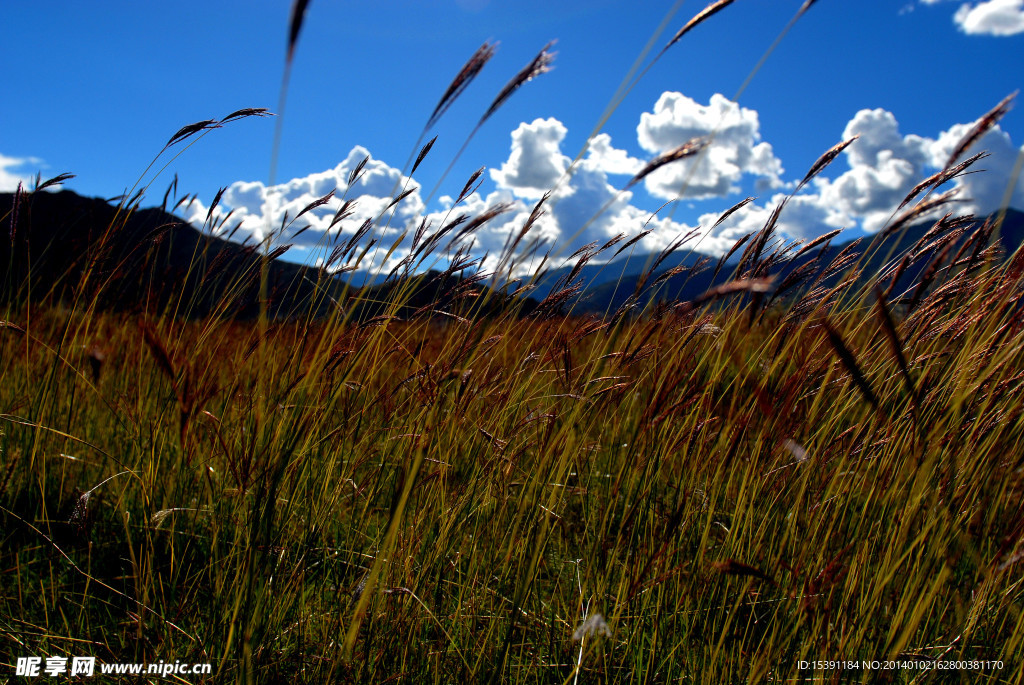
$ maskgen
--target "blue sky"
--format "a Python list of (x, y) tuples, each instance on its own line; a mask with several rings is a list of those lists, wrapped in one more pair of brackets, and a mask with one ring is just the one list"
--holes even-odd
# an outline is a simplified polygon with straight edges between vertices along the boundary
[[(822, 152), (852, 134), (861, 138), (786, 207), (779, 228), (791, 238), (809, 239), (838, 227), (856, 234), (880, 229), (909, 188), (937, 169), (973, 122), (1024, 82), (1024, 0), (820, 0), (792, 27), (735, 102), (741, 85), (802, 4), (802, 0), (738, 0), (687, 34), (654, 65), (616, 108), (570, 180), (563, 179), (535, 233), (564, 251), (653, 227), (644, 244), (654, 251), (696, 226), (703, 230), (699, 249), (718, 254), (744, 233), (758, 227)], [(354, 215), (340, 225), (344, 236), (384, 208), (429, 114), (460, 66), (485, 41), (499, 41), (497, 53), (434, 129), (439, 141), (409, 183), (419, 189), (400, 204), (386, 231), (395, 237), (425, 216), (438, 226), (470, 173), (486, 166), (481, 187), (456, 210), (473, 214), (504, 200), (513, 207), (474, 237), (473, 253), (497, 252), (585, 144), (629, 69), (653, 37), (656, 51), (707, 2), (425, 0), (364, 3), (312, 0), (298, 45), (285, 112), (276, 188), (267, 188), (275, 119), (247, 119), (211, 132), (152, 179), (166, 157), (143, 178), (150, 204), (158, 204), (176, 172), (180, 194), (197, 193), (197, 201), (181, 214), (200, 223), (219, 188), (227, 187), (220, 209), (235, 211), (223, 231), (243, 221), (236, 238), (260, 239), (269, 226), (332, 188), (357, 200)], [(20, 179), (74, 172), (68, 187), (84, 195), (112, 197), (131, 188), (170, 136), (183, 125), (251, 106), (277, 111), (290, 2), (184, 2), (17, 3), (5, 9), (5, 39), (0, 45), (5, 71), (4, 106), (0, 108), (0, 190), (12, 190)], [(963, 211), (991, 212), (1000, 205), (1024, 139), (1024, 113), (1018, 105), (976, 146), (993, 154), (978, 165), (989, 172), (962, 178)], [(556, 40), (554, 70), (523, 86), (478, 132), (432, 199), (429, 195), (497, 91), (550, 40)], [(693, 171), (688, 162), (668, 166), (620, 194), (640, 165), (692, 136), (715, 131), (714, 141)], [(337, 201), (305, 217), (312, 228), (295, 237), (289, 258), (314, 262)], [(748, 195), (758, 198), (711, 232), (718, 214)], [(371, 158), (360, 181), (346, 189), (348, 173), (367, 153)], [(1010, 204), (1024, 208), (1024, 182), (1017, 178)], [(407, 241), (390, 258), (403, 257)]]

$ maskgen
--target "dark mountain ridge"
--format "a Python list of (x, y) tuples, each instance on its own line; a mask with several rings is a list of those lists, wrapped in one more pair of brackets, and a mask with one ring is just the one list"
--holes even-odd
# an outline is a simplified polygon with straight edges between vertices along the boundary
[[(259, 246), (234, 243), (199, 231), (181, 218), (157, 208), (127, 210), (97, 198), (85, 198), (69, 190), (22, 195), (15, 213), (13, 193), (0, 193), (0, 300), (12, 302), (26, 299), (95, 304), (96, 308), (126, 311), (161, 312), (188, 318), (215, 316), (250, 320), (259, 314), (261, 254)], [(399, 316), (428, 315), (451, 316), (466, 312), (480, 295), (477, 311), (492, 315), (508, 304), (508, 297), (454, 275), (432, 272), (358, 289), (325, 270), (292, 263), (279, 258), (287, 248), (274, 249), (267, 260), (268, 314), (274, 318), (325, 314), (334, 307), (353, 308), (353, 319), (363, 320), (384, 314), (384, 304), (395, 287), (404, 287), (404, 305), (393, 313)], [(527, 314), (536, 303), (528, 299), (520, 309)]]
[[(27, 297), (93, 303), (103, 309), (168, 313), (185, 317), (254, 318), (259, 312), (261, 254), (256, 246), (245, 246), (203, 233), (180, 218), (158, 208), (125, 210), (100, 199), (83, 197), (65, 190), (24, 195), (15, 213), (12, 194), (0, 194), (0, 268), (6, 271), (0, 281), (0, 299), (10, 302)], [(354, 307), (353, 317), (361, 321), (385, 313), (384, 304), (398, 287), (406, 290), (405, 304), (395, 314), (404, 317), (419, 315), (459, 316), (473, 310), (494, 313), (509, 305), (509, 296), (492, 291), (471, 275), (428, 273), (361, 288), (349, 287), (343, 279), (319, 269), (284, 261), (281, 247), (267, 260), (268, 311), (275, 319), (306, 314), (321, 315), (336, 307)], [(715, 272), (720, 259), (682, 248), (664, 258), (655, 272), (642, 276), (657, 257), (646, 253), (603, 264), (585, 264), (574, 279), (582, 287), (561, 304), (575, 313), (612, 313), (633, 299), (640, 306), (651, 300), (691, 300), (735, 276), (738, 255)], [(861, 265), (864, 274), (877, 272), (887, 254), (903, 255), (936, 225), (926, 220), (893, 235), (869, 237), (858, 242), (826, 243), (794, 259), (780, 261), (767, 272), (779, 285), (813, 262), (826, 265), (846, 250), (845, 258), (859, 260), (868, 251), (875, 256)], [(1024, 212), (1008, 209), (999, 233), (1004, 255), (1014, 252), (1024, 240)], [(542, 300), (574, 268), (572, 263), (541, 275), (530, 295)], [(930, 261), (924, 252), (907, 267), (894, 290), (913, 284)], [(536, 300), (526, 300), (519, 312), (526, 315), (536, 308)]]
[[(31, 292), (34, 300), (43, 295), (62, 301), (94, 297), (99, 308), (125, 310), (178, 308), (186, 316), (222, 315), (247, 318), (259, 313), (259, 254), (255, 247), (238, 245), (200, 232), (187, 222), (158, 208), (127, 210), (97, 198), (85, 198), (69, 190), (29, 194), (20, 201), (14, 224), (13, 194), (0, 194), (0, 224), (5, 229), (0, 241), (0, 263), (8, 269), (3, 281), (3, 298), (10, 300)], [(271, 309), (277, 315), (284, 300), (303, 301), (312, 295), (318, 271), (272, 258), (267, 267)]]
[[(638, 284), (645, 281), (639, 303), (651, 300), (688, 301), (740, 275), (736, 273), (741, 249), (718, 270), (720, 259), (683, 249), (663, 261), (657, 270), (644, 277), (643, 272), (636, 272), (608, 281), (598, 282), (584, 288), (576, 301), (575, 312), (597, 314), (614, 312), (636, 292)], [(915, 253), (892, 288), (894, 294), (898, 294), (918, 281), (934, 255), (934, 249), (912, 249), (938, 225), (933, 219), (909, 225), (903, 230), (840, 242), (842, 234), (798, 257), (781, 261), (765, 274), (773, 276), (778, 286), (801, 269), (809, 269), (815, 262), (826, 266), (841, 255), (851, 263), (860, 263), (861, 284), (910, 252)], [(989, 242), (999, 241), (1003, 257), (1012, 254), (1024, 241), (1024, 212), (1008, 208), (996, 237), (994, 230)], [(940, 241), (944, 234), (942, 226), (927, 241), (941, 251), (950, 246), (950, 257), (969, 237), (970, 231), (946, 243)], [(634, 259), (632, 263), (654, 263), (650, 255)], [(980, 225), (988, 220), (995, 221), (997, 216), (977, 217), (975, 224)], [(821, 284), (836, 283), (841, 276), (838, 272)], [(676, 268), (680, 273), (669, 276), (667, 272)]]

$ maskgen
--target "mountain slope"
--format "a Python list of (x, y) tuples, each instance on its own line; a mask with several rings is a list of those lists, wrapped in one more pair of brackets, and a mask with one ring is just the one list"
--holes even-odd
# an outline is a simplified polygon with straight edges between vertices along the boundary
[[(647, 278), (640, 302), (651, 299), (664, 300), (692, 300), (711, 288), (722, 284), (736, 276), (736, 258), (725, 264), (715, 278), (714, 271), (718, 263), (718, 258), (692, 253), (687, 254), (685, 249), (680, 251), (683, 256), (671, 256), (664, 261), (667, 266), (661, 267)], [(775, 278), (775, 284), (780, 284), (792, 273), (816, 259), (819, 263), (828, 264), (846, 250), (853, 262), (861, 261), (865, 254), (870, 254), (871, 258), (861, 263), (863, 276), (874, 274), (887, 265), (885, 259), (889, 255), (902, 255), (908, 251), (935, 226), (935, 221), (927, 221), (909, 226), (904, 232), (884, 237), (879, 236), (829, 245), (815, 249), (793, 260), (779, 264), (768, 273)], [(625, 303), (634, 292), (641, 279), (641, 273), (632, 273), (618, 280), (601, 283), (585, 289), (576, 301), (574, 311), (581, 313), (598, 313), (613, 312)], [(1004, 219), (999, 236), (1004, 256), (1011, 254), (1024, 242), (1024, 213), (1009, 208)], [(906, 269), (892, 290), (896, 294), (917, 281), (928, 264), (933, 250), (924, 250)], [(699, 271), (687, 270), (667, 278), (654, 289), (651, 285), (676, 265), (692, 266), (702, 257), (708, 265)], [(952, 256), (963, 243), (963, 238), (953, 241), (948, 256)], [(983, 216), (980, 221), (996, 218)], [(827, 282), (836, 281), (837, 274)]]
[[(66, 190), (22, 196), (15, 219), (12, 194), (0, 195), (0, 301), (50, 301), (94, 303), (98, 308), (168, 314), (183, 317), (219, 316), (246, 319), (259, 315), (261, 256), (256, 246), (245, 246), (205, 234), (178, 217), (157, 208), (126, 211), (97, 198), (86, 198)], [(272, 256), (267, 262), (268, 312), (275, 319), (312, 313), (316, 317), (342, 305), (358, 321), (385, 314), (381, 303), (390, 302), (393, 290), (402, 288), (407, 300), (396, 315), (457, 316), (471, 309), (491, 315), (508, 306), (508, 298), (454, 275), (434, 272), (360, 288), (347, 286), (344, 280), (322, 270), (291, 263)], [(519, 309), (527, 314), (537, 303), (528, 298)]]
[[(97, 198), (86, 198), (66, 190), (52, 193), (43, 192), (23, 197), (14, 225), (13, 194), (0, 194), (0, 264), (7, 270), (0, 287), (0, 294), (6, 301), (31, 295), (35, 302), (41, 299), (93, 301), (101, 308), (171, 312), (187, 316), (223, 315), (246, 318), (259, 313), (259, 254), (253, 246), (246, 247), (201, 233), (183, 220), (157, 208), (126, 211)], [(325, 279), (323, 272), (271, 258), (268, 265), (269, 311), (277, 317), (314, 300), (315, 286), (307, 280)]]
[[(244, 246), (202, 233), (183, 220), (157, 208), (126, 211), (97, 198), (85, 198), (66, 190), (25, 196), (18, 208), (16, 225), (12, 194), (0, 194), (0, 267), (6, 271), (0, 283), (0, 299), (11, 301), (25, 298), (83, 302), (110, 309), (167, 313), (185, 317), (216, 316), (249, 319), (259, 314), (260, 255), (255, 246)], [(306, 313), (323, 314), (333, 307), (353, 303), (355, 318), (362, 320), (385, 313), (373, 303), (388, 301), (394, 288), (407, 287), (411, 299), (398, 315), (458, 315), (471, 309), (474, 298), (487, 303), (482, 310), (490, 315), (508, 306), (507, 297), (490, 297), (486, 287), (464, 283), (462, 278), (434, 273), (360, 288), (346, 288), (344, 281), (323, 271), (272, 258), (268, 262), (268, 311), (275, 319)], [(612, 313), (631, 299), (643, 279), (636, 305), (652, 300), (690, 300), (736, 276), (736, 259), (715, 272), (719, 259), (683, 249), (665, 257), (657, 270), (644, 279), (641, 272), (656, 260), (656, 255), (635, 255), (606, 264), (586, 264), (576, 277), (582, 291), (565, 303), (576, 313)], [(884, 257), (903, 254), (932, 229), (936, 222), (929, 221), (910, 226), (903, 234), (823, 246), (797, 258), (779, 262), (759, 275), (772, 275), (777, 286), (813, 261), (825, 266), (841, 255), (858, 262), (869, 251), (873, 258), (861, 264), (863, 274), (872, 274), (885, 266)], [(1024, 213), (1010, 209), (1000, 229), (1004, 255), (1011, 253), (1024, 242)], [(908, 265), (893, 291), (896, 295), (917, 280), (930, 261), (928, 250)], [(546, 273), (530, 294), (540, 300), (551, 293), (559, 278), (569, 276), (573, 263)], [(536, 308), (536, 300), (527, 300), (521, 314)], [(961, 243), (952, 241), (951, 254)]]

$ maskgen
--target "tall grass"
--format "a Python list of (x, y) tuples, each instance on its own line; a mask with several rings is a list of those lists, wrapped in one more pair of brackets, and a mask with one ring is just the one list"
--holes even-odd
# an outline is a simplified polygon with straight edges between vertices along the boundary
[[(0, 326), (0, 511), (3, 521), (0, 628), (6, 669), (20, 656), (97, 656), (102, 662), (210, 661), (216, 682), (758, 682), (820, 678), (1020, 682), (1024, 471), (1019, 393), (1024, 382), (1024, 328), (1020, 314), (1024, 254), (1003, 255), (992, 225), (943, 219), (911, 249), (879, 261), (814, 245), (785, 244), (773, 232), (781, 207), (764, 228), (737, 247), (738, 263), (718, 263), (733, 278), (693, 301), (657, 301), (648, 290), (664, 282), (656, 261), (626, 304), (602, 318), (572, 313), (581, 268), (629, 244), (625, 237), (577, 253), (574, 269), (529, 315), (500, 274), (479, 274), (470, 255), (456, 255), (432, 301), (413, 301), (437, 274), (418, 275), (454, 234), (484, 224), (473, 220), (416, 232), (414, 255), (383, 290), (337, 287), (325, 276), (312, 300), (285, 315), (263, 309), (262, 326), (231, 318), (237, 297), (267, 283), (263, 259), (232, 271), (192, 258), (221, 299), (207, 312), (189, 295), (130, 314), (103, 310), (97, 281), (87, 275), (70, 298), (23, 291), (6, 303)], [(1003, 661), (1002, 670), (843, 672), (800, 669), (801, 660), (915, 660), (936, 667), (959, 660)], [(351, 268), (373, 247), (374, 224), (335, 254), (336, 263)], [(457, 95), (490, 56), (485, 45), (448, 90)], [(528, 224), (497, 263), (510, 265), (527, 242)], [(183, 127), (169, 145), (233, 118)], [(919, 217), (939, 206), (926, 192), (908, 211)], [(814, 164), (804, 183), (838, 155), (839, 145)], [(813, 260), (793, 271), (792, 258), (814, 253)], [(895, 234), (909, 222), (904, 213), (887, 228)], [(698, 23), (729, 3), (711, 3)]]

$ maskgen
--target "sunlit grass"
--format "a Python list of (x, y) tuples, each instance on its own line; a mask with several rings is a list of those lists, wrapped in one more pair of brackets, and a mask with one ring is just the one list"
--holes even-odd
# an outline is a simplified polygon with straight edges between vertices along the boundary
[[(430, 319), (362, 325), (334, 321), (270, 324), (268, 366), (254, 364), (255, 330), (240, 322), (159, 320), (141, 333), (132, 318), (45, 307), (29, 326), (3, 330), (4, 594), (10, 642), (18, 652), (73, 655), (84, 650), (114, 661), (212, 660), (219, 674), (374, 680), (384, 673), (423, 678), (561, 682), (570, 678), (725, 681), (798, 678), (797, 661), (819, 659), (970, 658), (1012, 661), (1020, 645), (1020, 431), (1021, 329), (1013, 315), (1020, 284), (1000, 268), (977, 277), (1000, 296), (967, 295), (961, 307), (938, 309), (921, 328), (905, 318), (898, 329), (918, 398), (909, 393), (871, 308), (853, 302), (828, 317), (880, 405), (873, 409), (818, 321), (753, 324), (744, 306), (601, 326), (581, 318), (467, 320), (442, 326)], [(573, 643), (576, 628), (599, 613), (612, 633)], [(89, 372), (89, 346), (107, 350), (96, 377)], [(252, 410), (261, 401), (269, 408), (262, 426)], [(6, 321), (25, 321), (25, 310), (12, 310)], [(260, 376), (269, 396), (255, 396)]]

